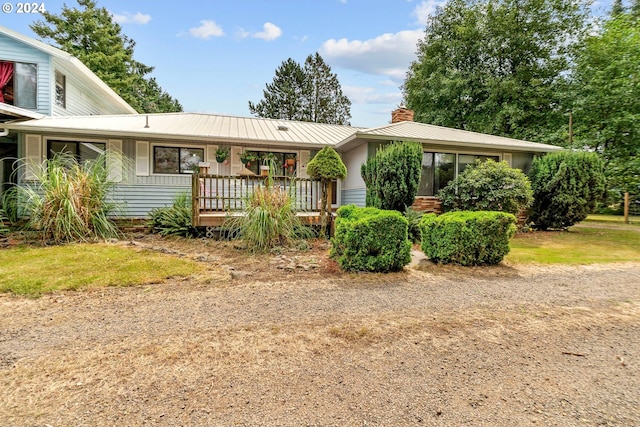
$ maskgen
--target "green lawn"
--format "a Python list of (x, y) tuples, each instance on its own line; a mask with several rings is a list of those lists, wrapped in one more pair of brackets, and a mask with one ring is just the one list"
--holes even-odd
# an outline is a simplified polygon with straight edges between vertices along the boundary
[(537, 232), (518, 234), (511, 240), (511, 251), (504, 260), (510, 263), (570, 264), (583, 264), (640, 261), (640, 224), (637, 220), (630, 224), (624, 224), (622, 216), (593, 215), (581, 223), (572, 227), (567, 231)]
[(6, 292), (37, 297), (45, 293), (61, 290), (88, 288), (107, 286), (127, 286), (157, 283), (171, 277), (184, 277), (202, 272), (205, 268), (195, 262), (149, 251), (142, 251), (115, 245), (99, 244), (75, 244), (69, 245), (46, 247), (17, 247), (0, 251), (0, 292)]
[(581, 225), (595, 223), (610, 224), (629, 225), (633, 226), (640, 227), (640, 216), (629, 216), (629, 224), (624, 224), (624, 217), (620, 215), (589, 215), (587, 219)]

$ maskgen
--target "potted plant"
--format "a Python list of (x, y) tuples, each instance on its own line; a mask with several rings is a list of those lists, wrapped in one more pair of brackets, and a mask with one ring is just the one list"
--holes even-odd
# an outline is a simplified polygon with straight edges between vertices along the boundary
[(250, 166), (250, 162), (257, 160), (257, 158), (256, 154), (246, 151), (244, 151), (240, 153), (240, 159), (242, 163), (246, 167)]
[(285, 167), (291, 168), (291, 167), (295, 166), (296, 160), (296, 154), (286, 154), (285, 157)]
[(262, 165), (260, 166), (261, 176), (267, 176), (269, 173), (270, 168), (272, 163), (274, 163), (277, 158), (275, 154), (273, 153), (268, 153), (263, 156), (262, 161)]
[(215, 154), (216, 160), (218, 163), (222, 163), (226, 161), (229, 157), (229, 149), (225, 147), (221, 147), (216, 150)]

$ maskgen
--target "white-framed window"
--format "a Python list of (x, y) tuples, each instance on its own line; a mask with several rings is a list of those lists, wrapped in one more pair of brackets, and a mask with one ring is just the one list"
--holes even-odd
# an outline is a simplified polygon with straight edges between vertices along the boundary
[(103, 162), (105, 160), (104, 156), (106, 149), (106, 141), (87, 141), (69, 140), (47, 139), (47, 159), (51, 159), (57, 153), (63, 152), (74, 156), (78, 163), (82, 164), (93, 161), (101, 157)]
[(27, 109), (37, 109), (37, 64), (6, 61), (0, 61), (0, 101), (10, 105)]
[(66, 76), (56, 70), (55, 75), (55, 104), (60, 107), (66, 108)]
[(199, 168), (199, 163), (204, 161), (205, 157), (205, 151), (204, 147), (189, 147), (165, 145), (154, 145), (152, 149), (153, 155), (152, 162), (154, 174), (192, 174), (198, 172)]

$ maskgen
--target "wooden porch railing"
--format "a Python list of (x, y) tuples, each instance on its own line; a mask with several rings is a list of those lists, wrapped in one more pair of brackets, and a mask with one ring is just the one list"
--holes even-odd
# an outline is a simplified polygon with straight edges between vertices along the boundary
[[(200, 216), (220, 214), (243, 210), (247, 199), (256, 188), (267, 185), (266, 177), (254, 176), (227, 176), (207, 174), (194, 174), (192, 180), (192, 193), (193, 221), (195, 225), (200, 225)], [(272, 177), (271, 185), (281, 188), (288, 192), (294, 201), (296, 211), (314, 212), (319, 210), (319, 203), (321, 195), (321, 187), (319, 181), (306, 178), (281, 177)]]

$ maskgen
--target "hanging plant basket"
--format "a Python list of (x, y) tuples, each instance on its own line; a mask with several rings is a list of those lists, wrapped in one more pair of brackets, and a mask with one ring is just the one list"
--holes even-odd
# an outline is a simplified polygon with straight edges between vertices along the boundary
[(216, 160), (218, 163), (222, 163), (226, 161), (229, 157), (229, 150), (226, 148), (218, 148), (215, 154)]

